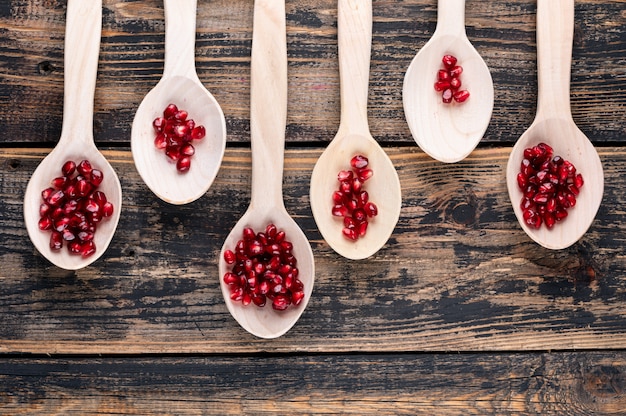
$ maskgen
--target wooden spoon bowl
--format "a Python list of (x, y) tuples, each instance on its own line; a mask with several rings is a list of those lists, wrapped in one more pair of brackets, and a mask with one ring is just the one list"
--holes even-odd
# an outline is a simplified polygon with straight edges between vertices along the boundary
[[(81, 1), (77, 0), (68, 0), (65, 46), (64, 116), (61, 137), (56, 147), (39, 165), (30, 179), (26, 189), (24, 200), (24, 215), (26, 227), (30, 238), (39, 252), (56, 266), (70, 270), (76, 270), (87, 266), (99, 258), (106, 250), (114, 234), (119, 220), (122, 202), (122, 193), (119, 179), (111, 166), (95, 146), (93, 138), (93, 110), (102, 20), (102, 0)], [(114, 206), (114, 214), (100, 223), (94, 237), (96, 252), (88, 257), (69, 253), (66, 247), (55, 253), (49, 248), (50, 232), (40, 230), (38, 226), (40, 205), (42, 201), (41, 192), (49, 187), (52, 179), (61, 176), (61, 167), (68, 159), (78, 163), (85, 159), (89, 160), (93, 167), (103, 171), (104, 179), (98, 190), (103, 191)]]
[[(204, 195), (213, 182), (220, 168), (226, 145), (226, 127), (224, 115), (217, 101), (199, 80), (195, 68), (195, 35), (197, 0), (165, 0), (166, 37), (165, 42), (165, 66), (163, 76), (157, 85), (145, 96), (136, 113), (132, 128), (131, 147), (133, 158), (137, 169), (144, 182), (158, 197), (169, 203), (178, 205), (192, 202)], [(152, 123), (155, 118), (163, 116), (163, 111), (170, 102), (187, 111), (196, 124), (204, 126), (206, 130), (206, 138), (192, 141), (195, 150), (189, 171), (185, 173), (179, 173), (176, 169), (175, 164), (166, 157), (163, 151), (154, 146), (155, 133)]]

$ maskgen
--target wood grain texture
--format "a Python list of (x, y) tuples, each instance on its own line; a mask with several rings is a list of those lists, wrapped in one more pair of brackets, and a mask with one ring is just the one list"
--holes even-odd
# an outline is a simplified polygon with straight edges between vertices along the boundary
[(413, 148), (388, 148), (388, 152), (398, 171), (403, 189), (403, 206), (398, 225), (388, 244), (371, 259), (355, 262), (339, 257), (323, 242), (310, 212), (308, 194), (309, 175), (320, 152), (317, 148), (290, 150), (286, 153), (284, 190), (286, 207), (310, 239), (316, 261), (316, 284), (309, 306), (293, 329), (280, 339), (264, 342), (244, 332), (228, 314), (218, 286), (217, 257), (223, 241), (248, 204), (250, 181), (250, 150), (228, 148), (217, 180), (202, 199), (180, 208), (158, 200), (140, 181), (128, 150), (104, 152), (121, 177), (124, 199), (120, 225), (106, 254), (90, 267), (73, 273), (54, 268), (33, 249), (24, 229), (21, 204), (26, 180), (46, 150), (4, 149), (0, 155), (0, 260), (0, 308), (4, 320), (0, 328), (0, 353), (17, 352), (48, 353), (163, 353), (339, 352), (482, 351), (620, 349), (626, 345), (626, 322), (622, 308), (626, 299), (626, 270), (624, 202), (626, 152), (619, 148), (604, 148), (601, 153), (607, 177), (604, 200), (596, 220), (582, 241), (565, 250), (551, 252), (533, 243), (517, 224), (504, 186), (504, 172), (509, 148), (480, 150), (462, 162), (451, 166), (438, 163)]
[(41, 358), (24, 359), (13, 358), (0, 362), (0, 412), (17, 416), (32, 414), (94, 415), (101, 414), (132, 415), (172, 415), (176, 414), (229, 415), (447, 415), (623, 415), (626, 408), (626, 357), (624, 353), (582, 353), (528, 354), (398, 355), (301, 356), (203, 357), (59, 359)]
[[(0, 7), (0, 120), (0, 141), (7, 143), (55, 143), (59, 138), (62, 116), (63, 66), (63, 42), (65, 18), (65, 2), (60, 0), (6, 0)], [(95, 110), (96, 141), (107, 143), (128, 143), (134, 113), (145, 94), (158, 82), (163, 70), (164, 44), (164, 19), (161, 1), (155, 0), (104, 0), (103, 32)], [(482, 143), (512, 143), (532, 121), (536, 106), (535, 0), (468, 0), (466, 7), (467, 35), (490, 67), (496, 90), (493, 118)], [(626, 48), (624, 0), (578, 0), (577, 4), (572, 73), (572, 103), (574, 118), (584, 132), (597, 144), (623, 142), (626, 97), (623, 76)], [(334, 137), (339, 121), (339, 79), (337, 57), (337, 8), (335, 0), (294, 0), (287, 2), (287, 32), (289, 63), (289, 106), (287, 140), (291, 142), (328, 142)], [(375, 0), (369, 99), (369, 114), (372, 134), (381, 141), (395, 143), (413, 143), (402, 109), (401, 91), (404, 74), (412, 58), (431, 36), (436, 23), (436, 0)], [(252, 25), (252, 2), (224, 0), (199, 1), (196, 58), (199, 77), (224, 109), (230, 142), (249, 142), (249, 71)]]

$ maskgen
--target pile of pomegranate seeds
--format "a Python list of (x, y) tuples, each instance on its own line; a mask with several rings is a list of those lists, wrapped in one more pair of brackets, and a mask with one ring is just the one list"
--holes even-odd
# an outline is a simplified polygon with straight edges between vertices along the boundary
[(292, 252), (293, 246), (286, 238), (285, 231), (279, 231), (274, 224), (268, 224), (264, 232), (257, 233), (251, 228), (244, 228), (243, 233), (243, 238), (237, 242), (234, 250), (224, 250), (224, 259), (227, 264), (232, 266), (232, 270), (224, 275), (223, 280), (230, 288), (230, 296), (233, 301), (240, 301), (245, 305), (252, 303), (260, 307), (264, 307), (268, 298), (272, 303), (273, 310), (283, 311), (291, 305), (299, 305), (304, 298), (304, 285), (298, 278), (297, 261)]
[(61, 168), (62, 176), (52, 179), (52, 186), (42, 191), (43, 202), (40, 206), (40, 213), (39, 228), (44, 231), (51, 230), (50, 245), (51, 250), (60, 250), (65, 242), (70, 253), (77, 254), (88, 257), (94, 254), (96, 250), (94, 239), (97, 226), (103, 219), (112, 215), (114, 208), (112, 203), (108, 201), (105, 194), (97, 189), (104, 179), (102, 171), (92, 167), (88, 160), (83, 160), (78, 165), (72, 161), (65, 162)]
[(469, 91), (460, 89), (462, 84), (460, 77), (464, 69), (459, 65), (457, 65), (457, 58), (452, 55), (444, 55), (442, 61), (444, 68), (439, 70), (438, 73), (437, 80), (434, 85), (435, 90), (442, 93), (442, 101), (445, 103), (451, 103), (453, 99), (459, 103), (465, 102), (469, 98), (470, 94)]
[(167, 157), (176, 163), (176, 167), (179, 172), (186, 172), (190, 169), (191, 159), (195, 152), (195, 149), (191, 142), (195, 140), (200, 140), (204, 138), (206, 133), (204, 126), (200, 125), (196, 126), (193, 119), (188, 119), (188, 113), (184, 110), (179, 110), (175, 104), (169, 104), (163, 112), (163, 117), (157, 117), (153, 122), (153, 126), (156, 132), (155, 145), (158, 149), (164, 150)]
[(373, 202), (369, 201), (369, 195), (367, 191), (363, 189), (364, 183), (373, 176), (373, 171), (368, 168), (369, 162), (365, 156), (361, 155), (357, 155), (352, 158), (350, 162), (352, 170), (343, 170), (338, 173), (339, 189), (333, 193), (332, 198), (333, 202), (332, 215), (338, 217), (342, 217), (344, 226), (342, 231), (344, 236), (349, 239), (355, 241), (366, 235), (368, 224), (368, 219), (378, 214), (378, 208)]
[(553, 156), (553, 149), (545, 143), (541, 143), (533, 147), (525, 149), (520, 171), (517, 176), (518, 185), (524, 194), (520, 206), (522, 210), (524, 222), (531, 227), (539, 229), (543, 222), (550, 230), (556, 222), (565, 219), (568, 214), (566, 210), (576, 205), (576, 198), (584, 183), (582, 175), (576, 172), (575, 165), (559, 156)]

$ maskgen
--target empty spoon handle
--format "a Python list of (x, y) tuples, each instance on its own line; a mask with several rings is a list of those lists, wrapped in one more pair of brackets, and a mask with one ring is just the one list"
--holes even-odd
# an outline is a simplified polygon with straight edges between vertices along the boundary
[(538, 0), (537, 11), (537, 54), (538, 76), (538, 95), (537, 114), (539, 118), (564, 117), (571, 118), (570, 101), (570, 78), (574, 21), (574, 0)]
[(338, 38), (341, 110), (340, 133), (343, 129), (347, 133), (369, 135), (367, 113), (367, 108), (372, 30), (372, 0), (339, 0), (338, 7)]
[(250, 92), (251, 100), (250, 119), (252, 158), (252, 178), (251, 205), (284, 206), (282, 195), (285, 132), (287, 113), (287, 58), (285, 8), (284, 0), (255, 0), (254, 9), (252, 49), (251, 54), (251, 81)]
[(197, 0), (164, 0), (164, 8), (166, 29), (165, 34), (165, 59), (163, 77), (179, 75), (191, 78), (197, 77), (195, 69), (195, 48), (196, 24)]
[(62, 132), (59, 144), (63, 146), (69, 146), (71, 140), (74, 146), (79, 141), (89, 145), (93, 142), (93, 112), (102, 24), (102, 0), (69, 0), (67, 4), (65, 38), (64, 67), (64, 104)]
[(439, 0), (437, 7), (437, 24), (435, 32), (438, 35), (449, 35), (466, 37), (465, 22), (465, 0)]

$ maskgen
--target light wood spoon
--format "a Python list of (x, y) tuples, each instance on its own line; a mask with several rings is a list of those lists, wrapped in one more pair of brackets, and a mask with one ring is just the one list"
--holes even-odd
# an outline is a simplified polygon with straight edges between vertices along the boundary
[[(119, 219), (122, 202), (122, 195), (120, 183), (116, 173), (94, 144), (93, 131), (93, 111), (102, 23), (102, 0), (69, 0), (67, 6), (64, 61), (64, 100), (62, 132), (57, 146), (47, 155), (34, 172), (27, 185), (24, 201), (24, 214), (27, 231), (34, 245), (41, 254), (58, 267), (70, 270), (76, 270), (87, 266), (99, 258), (106, 250), (115, 232)], [(104, 192), (114, 207), (114, 214), (100, 223), (94, 238), (96, 252), (87, 258), (69, 253), (65, 246), (59, 251), (52, 251), (49, 246), (51, 232), (38, 229), (39, 209), (42, 202), (41, 192), (51, 186), (51, 180), (62, 175), (61, 166), (70, 159), (77, 163), (85, 159), (89, 160), (93, 167), (103, 171), (104, 179), (98, 189)]]
[[(397, 223), (401, 208), (401, 187), (397, 173), (389, 157), (373, 138), (368, 127), (367, 108), (372, 31), (372, 0), (338, 0), (338, 37), (341, 107), (340, 125), (337, 134), (318, 160), (312, 173), (310, 188), (310, 196), (312, 212), (320, 232), (328, 244), (339, 254), (349, 259), (362, 259), (372, 256), (387, 242)], [(342, 170), (350, 169), (350, 159), (360, 153), (369, 159), (369, 166), (375, 173), (363, 186), (378, 209), (378, 215), (370, 219), (366, 235), (355, 241), (350, 240), (342, 234), (343, 222), (341, 218), (332, 216), (332, 195), (338, 188), (337, 174)]]
[[(508, 163), (506, 175), (509, 195), (518, 220), (525, 232), (537, 243), (549, 249), (563, 249), (573, 244), (583, 236), (593, 221), (601, 203), (604, 186), (603, 168), (599, 156), (591, 142), (579, 129), (573, 121), (570, 105), (570, 77), (574, 21), (574, 0), (538, 0), (537, 16), (538, 99), (536, 116), (530, 127), (521, 136), (512, 150)], [(553, 147), (554, 153), (573, 163), (584, 178), (585, 182), (577, 199), (576, 205), (568, 210), (569, 216), (550, 230), (543, 226), (539, 229), (532, 228), (525, 224), (520, 206), (522, 192), (518, 187), (516, 177), (519, 172), (524, 150), (540, 143), (544, 142)]]
[[(255, 0), (254, 7), (253, 34), (251, 64), (251, 112), (250, 116), (251, 132), (252, 168), (251, 201), (246, 212), (234, 227), (226, 239), (219, 257), (219, 269), (221, 289), (228, 309), (237, 322), (250, 333), (260, 338), (276, 338), (287, 332), (298, 320), (310, 299), (314, 283), (314, 257), (306, 236), (285, 209), (282, 192), (285, 132), (287, 115), (287, 58), (285, 0)], [(269, 301), (263, 309), (252, 304), (246, 306), (231, 300), (229, 288), (223, 281), (223, 275), (230, 270), (224, 259), (224, 250), (233, 249), (242, 236), (243, 228), (250, 227), (257, 232), (264, 230), (269, 223), (286, 232), (286, 239), (293, 243), (293, 253), (298, 262), (299, 278), (304, 284), (305, 299), (297, 306), (290, 305), (285, 311), (274, 311)]]
[[(165, 59), (163, 76), (159, 82), (144, 98), (137, 111), (132, 125), (131, 144), (132, 155), (137, 169), (144, 182), (158, 197), (169, 203), (178, 205), (192, 202), (204, 195), (213, 182), (220, 168), (226, 145), (226, 127), (224, 115), (217, 101), (203, 85), (197, 75), (195, 67), (195, 48), (197, 0), (164, 0), (166, 30), (165, 37)], [(170, 102), (177, 105), (179, 109), (186, 110), (197, 125), (203, 125), (206, 130), (206, 138), (192, 142), (195, 149), (190, 168), (186, 173), (179, 173), (173, 163), (154, 144), (155, 134), (152, 123), (155, 118), (163, 115), (163, 111)]]
[[(465, 30), (465, 0), (439, 0), (437, 24), (434, 34), (413, 59), (405, 75), (403, 87), (403, 104), (406, 119), (413, 137), (420, 148), (433, 158), (446, 163), (458, 162), (470, 154), (480, 141), (490, 122), (494, 103), (494, 87), (488, 67), (468, 39)], [(441, 93), (434, 90), (438, 70), (442, 67), (442, 57), (449, 54), (456, 57), (463, 70), (461, 77), (462, 87), (470, 92), (470, 98), (462, 103), (442, 103)]]

